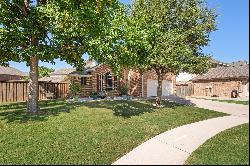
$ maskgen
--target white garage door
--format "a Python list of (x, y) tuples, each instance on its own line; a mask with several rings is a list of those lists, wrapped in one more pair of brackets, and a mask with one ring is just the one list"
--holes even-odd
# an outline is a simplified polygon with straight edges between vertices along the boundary
[[(157, 89), (158, 81), (156, 80), (148, 79), (147, 82), (147, 97), (156, 96), (157, 96)], [(162, 96), (168, 96), (173, 93), (173, 85), (171, 81), (163, 80), (162, 85)]]
[(162, 85), (162, 96), (168, 96), (172, 94), (173, 94), (173, 85), (171, 81), (163, 80)]
[(157, 88), (158, 82), (159, 81), (155, 80), (148, 79), (147, 82), (147, 97), (153, 96), (157, 96)]

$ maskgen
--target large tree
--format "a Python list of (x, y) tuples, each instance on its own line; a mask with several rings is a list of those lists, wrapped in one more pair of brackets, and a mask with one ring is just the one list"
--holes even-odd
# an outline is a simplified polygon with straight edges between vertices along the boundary
[(109, 47), (115, 52), (112, 54), (107, 54), (107, 58), (113, 63), (110, 64), (115, 64), (113, 61), (117, 62), (121, 66), (128, 66), (139, 69), (142, 71), (154, 69), (157, 74), (158, 78), (157, 96), (160, 98), (162, 95), (162, 81), (165, 74), (169, 72), (177, 74), (181, 71), (186, 71), (192, 73), (201, 73), (206, 71), (210, 67), (209, 56), (202, 52), (202, 48), (208, 45), (209, 41), (209, 36), (212, 31), (216, 30), (216, 14), (214, 10), (207, 7), (204, 0), (134, 0), (130, 12), (124, 13), (117, 17), (117, 21), (113, 23), (113, 33), (118, 35), (121, 30), (121, 33), (108, 42), (113, 47)]
[[(202, 47), (208, 45), (209, 39), (209, 34), (216, 29), (216, 16), (215, 12), (207, 7), (204, 0), (135, 0), (133, 6), (131, 19), (132, 25), (132, 31), (129, 31), (133, 34), (133, 30), (139, 29), (139, 32), (144, 32), (144, 35), (146, 43), (142, 46), (136, 42), (135, 49), (140, 51), (136, 56), (140, 56), (139, 60), (143, 59), (143, 65), (149, 69), (154, 69), (158, 77), (158, 82), (157, 95), (160, 99), (162, 95), (162, 80), (164, 75), (169, 72), (177, 74), (181, 71), (186, 71), (192, 73), (201, 73), (207, 70), (210, 65), (208, 61), (209, 57), (202, 52)], [(143, 51), (146, 51), (146, 54), (142, 54)], [(140, 23), (138, 25), (138, 19)]]
[(64, 60), (68, 63), (73, 65), (79, 68), (83, 63), (82, 55), (90, 50), (91, 46), (90, 45), (91, 40), (98, 36), (104, 29), (108, 27), (108, 23), (112, 15), (113, 8), (119, 5), (116, 0), (88, 0), (80, 1), (58, 0), (0, 0), (0, 62), (6, 65), (9, 61), (26, 62), (30, 67), (29, 77), (30, 76), (28, 92), (27, 110), (30, 112), (37, 112), (38, 108), (38, 61), (52, 62), (57, 58)]

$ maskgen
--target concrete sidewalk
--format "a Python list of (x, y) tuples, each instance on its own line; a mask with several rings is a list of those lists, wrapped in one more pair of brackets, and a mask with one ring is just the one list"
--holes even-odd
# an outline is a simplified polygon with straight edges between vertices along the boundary
[(216, 102), (217, 103), (210, 103), (211, 101), (195, 99), (190, 101), (194, 103), (199, 107), (211, 109), (222, 112), (226, 112), (232, 115), (210, 119), (182, 126), (165, 132), (145, 142), (121, 158), (111, 165), (172, 165), (178, 165), (183, 164), (190, 154), (195, 150), (207, 140), (220, 132), (238, 125), (250, 122), (249, 121), (249, 106), (245, 107), (237, 106), (236, 104)]

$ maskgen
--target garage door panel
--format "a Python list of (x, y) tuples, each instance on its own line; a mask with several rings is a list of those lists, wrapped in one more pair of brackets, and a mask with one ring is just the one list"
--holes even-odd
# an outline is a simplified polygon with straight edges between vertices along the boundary
[[(157, 96), (157, 89), (158, 81), (156, 80), (148, 79), (147, 82), (147, 97), (156, 96)], [(171, 81), (163, 80), (162, 85), (162, 96), (168, 96), (172, 94), (173, 92), (173, 85)]]
[(157, 91), (158, 81), (156, 80), (148, 79), (147, 82), (147, 97), (156, 96), (157, 96)]
[(173, 85), (171, 81), (163, 80), (162, 87), (162, 96), (167, 96), (171, 95), (173, 90), (173, 86), (171, 85)]

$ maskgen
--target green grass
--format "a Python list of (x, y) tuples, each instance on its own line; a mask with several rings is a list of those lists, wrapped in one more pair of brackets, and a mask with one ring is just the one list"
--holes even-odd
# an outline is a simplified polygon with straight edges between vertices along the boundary
[(221, 116), (225, 116), (225, 114), (204, 109), (180, 105), (173, 103), (165, 102), (165, 107), (156, 109), (153, 107), (150, 101), (142, 101), (138, 102), (132, 101), (107, 101), (84, 103), (67, 103), (63, 101), (49, 102), (46, 107), (42, 102), (40, 113), (36, 115), (30, 115), (26, 113), (25, 103), (19, 103), (4, 105), (0, 105), (0, 164), (110, 164), (145, 141), (167, 130), (186, 124), (198, 121)]
[(224, 131), (214, 137), (213, 137), (207, 141), (200, 147), (195, 151), (190, 156), (185, 163), (185, 164), (196, 165), (249, 165), (249, 124), (243, 124), (245, 125), (238, 126)]
[(249, 105), (249, 101), (244, 101), (230, 100), (215, 100), (221, 102), (233, 103), (238, 104)]
[(202, 99), (208, 100), (221, 102), (232, 103), (245, 105), (249, 105), (249, 101), (237, 100), (227, 100), (213, 99), (201, 98), (197, 97), (193, 97), (193, 98)]

